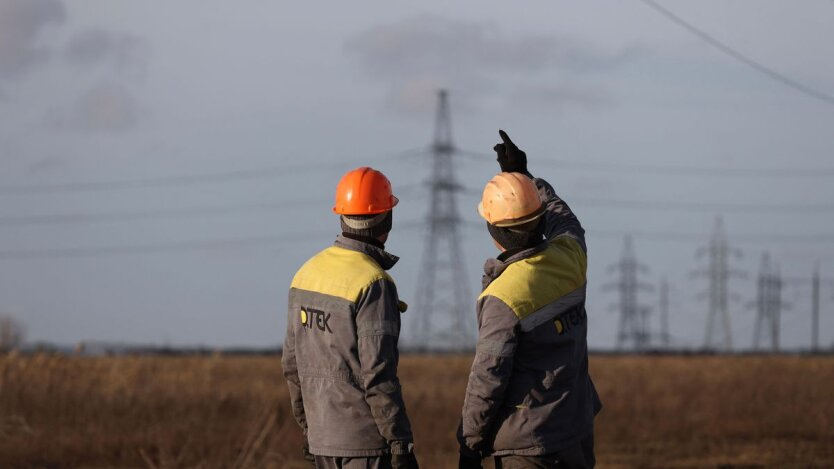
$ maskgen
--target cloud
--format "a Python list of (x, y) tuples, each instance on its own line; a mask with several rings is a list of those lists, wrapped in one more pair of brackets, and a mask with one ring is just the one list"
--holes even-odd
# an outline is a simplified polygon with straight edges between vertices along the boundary
[(521, 107), (546, 110), (560, 110), (572, 106), (580, 106), (592, 109), (604, 108), (614, 104), (614, 97), (603, 87), (571, 82), (563, 82), (561, 83), (553, 83), (526, 85), (519, 87), (508, 94), (510, 101)]
[(110, 67), (123, 76), (140, 80), (144, 78), (148, 57), (148, 50), (144, 41), (138, 37), (130, 34), (112, 32), (102, 29), (89, 29), (74, 34), (70, 39), (65, 50), (65, 57), (70, 64), (80, 67), (92, 67), (102, 65)]
[(62, 24), (66, 19), (66, 12), (62, 3), (58, 0), (0, 0), (0, 79), (6, 79), (20, 76), (39, 64), (44, 63), (50, 54), (50, 49), (37, 43), (41, 34), (50, 24)]
[(48, 123), (53, 127), (66, 130), (76, 130), (94, 132), (119, 132), (132, 129), (137, 123), (139, 116), (138, 105), (132, 94), (122, 85), (114, 83), (102, 83), (93, 87), (79, 97), (69, 111), (55, 111), (48, 117)]
[(536, 90), (541, 91), (544, 99), (565, 98), (568, 105), (596, 107), (613, 102), (604, 90), (594, 89), (589, 85), (579, 87), (566, 83), (624, 65), (638, 53), (636, 47), (608, 52), (577, 38), (545, 34), (506, 35), (495, 24), (446, 19), (434, 16), (420, 16), (388, 24), (376, 26), (353, 36), (345, 42), (345, 51), (355, 58), (369, 75), (387, 83), (390, 88), (386, 99), (389, 106), (401, 112), (421, 113), (433, 105), (431, 98), (437, 87), (446, 87), (454, 90), (456, 103), (476, 109), (494, 104), (495, 96), (513, 97), (507, 89), (526, 88), (525, 96)]

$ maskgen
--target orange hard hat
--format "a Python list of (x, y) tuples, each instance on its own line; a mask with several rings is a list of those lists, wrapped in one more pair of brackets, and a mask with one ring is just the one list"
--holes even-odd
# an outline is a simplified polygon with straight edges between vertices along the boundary
[(398, 204), (398, 199), (393, 195), (390, 182), (384, 174), (369, 167), (361, 167), (344, 174), (337, 186), (333, 212), (342, 215), (367, 215), (378, 214), (389, 211)]
[(489, 224), (501, 227), (508, 227), (520, 225), (534, 220), (541, 216), (545, 210), (545, 206), (533, 181), (524, 174), (512, 172), (502, 172), (493, 177), (486, 185), (483, 191), (482, 199), (478, 206), (478, 212)]

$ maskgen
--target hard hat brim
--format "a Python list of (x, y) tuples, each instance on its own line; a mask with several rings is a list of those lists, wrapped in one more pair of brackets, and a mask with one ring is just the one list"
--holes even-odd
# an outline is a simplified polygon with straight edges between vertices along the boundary
[(496, 222), (489, 222), (484, 210), (482, 201), (478, 205), (478, 209), (479, 215), (492, 225), (503, 228), (516, 226), (524, 224), (534, 220), (540, 217), (544, 214), (546, 207), (544, 201), (537, 210), (529, 214), (519, 218), (503, 220)]
[(339, 215), (374, 215), (384, 213), (393, 209), (399, 203), (399, 199), (395, 196), (391, 194), (391, 202), (390, 207), (367, 210), (360, 213), (350, 213), (342, 209), (337, 206), (332, 206), (332, 212)]

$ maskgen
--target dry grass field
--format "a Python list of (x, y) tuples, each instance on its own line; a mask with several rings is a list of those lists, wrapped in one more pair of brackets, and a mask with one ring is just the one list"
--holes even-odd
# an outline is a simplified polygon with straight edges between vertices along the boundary
[[(288, 396), (277, 357), (146, 357), (85, 358), (50, 355), (19, 356), (0, 356), (0, 468), (128, 467), (277, 468), (308, 467), (299, 460), (301, 435), (289, 413)], [(605, 406), (596, 423), (598, 467), (834, 467), (834, 357), (699, 356), (683, 357), (592, 356), (592, 372)], [(418, 456), (424, 469), (456, 466), (455, 432), (470, 358), (405, 356), (402, 361), (400, 374), (415, 433)]]

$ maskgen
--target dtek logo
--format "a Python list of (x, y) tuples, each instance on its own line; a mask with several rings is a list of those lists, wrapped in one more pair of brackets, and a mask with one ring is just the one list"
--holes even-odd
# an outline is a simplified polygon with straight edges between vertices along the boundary
[(328, 323), (328, 322), (332, 314), (309, 308), (302, 308), (300, 311), (300, 318), (302, 326), (308, 329), (315, 327), (322, 331), (333, 333)]
[(580, 311), (575, 308), (564, 314), (559, 318), (554, 321), (555, 327), (558, 334), (561, 335), (575, 327), (583, 323), (587, 320), (587, 313), (583, 307)]

